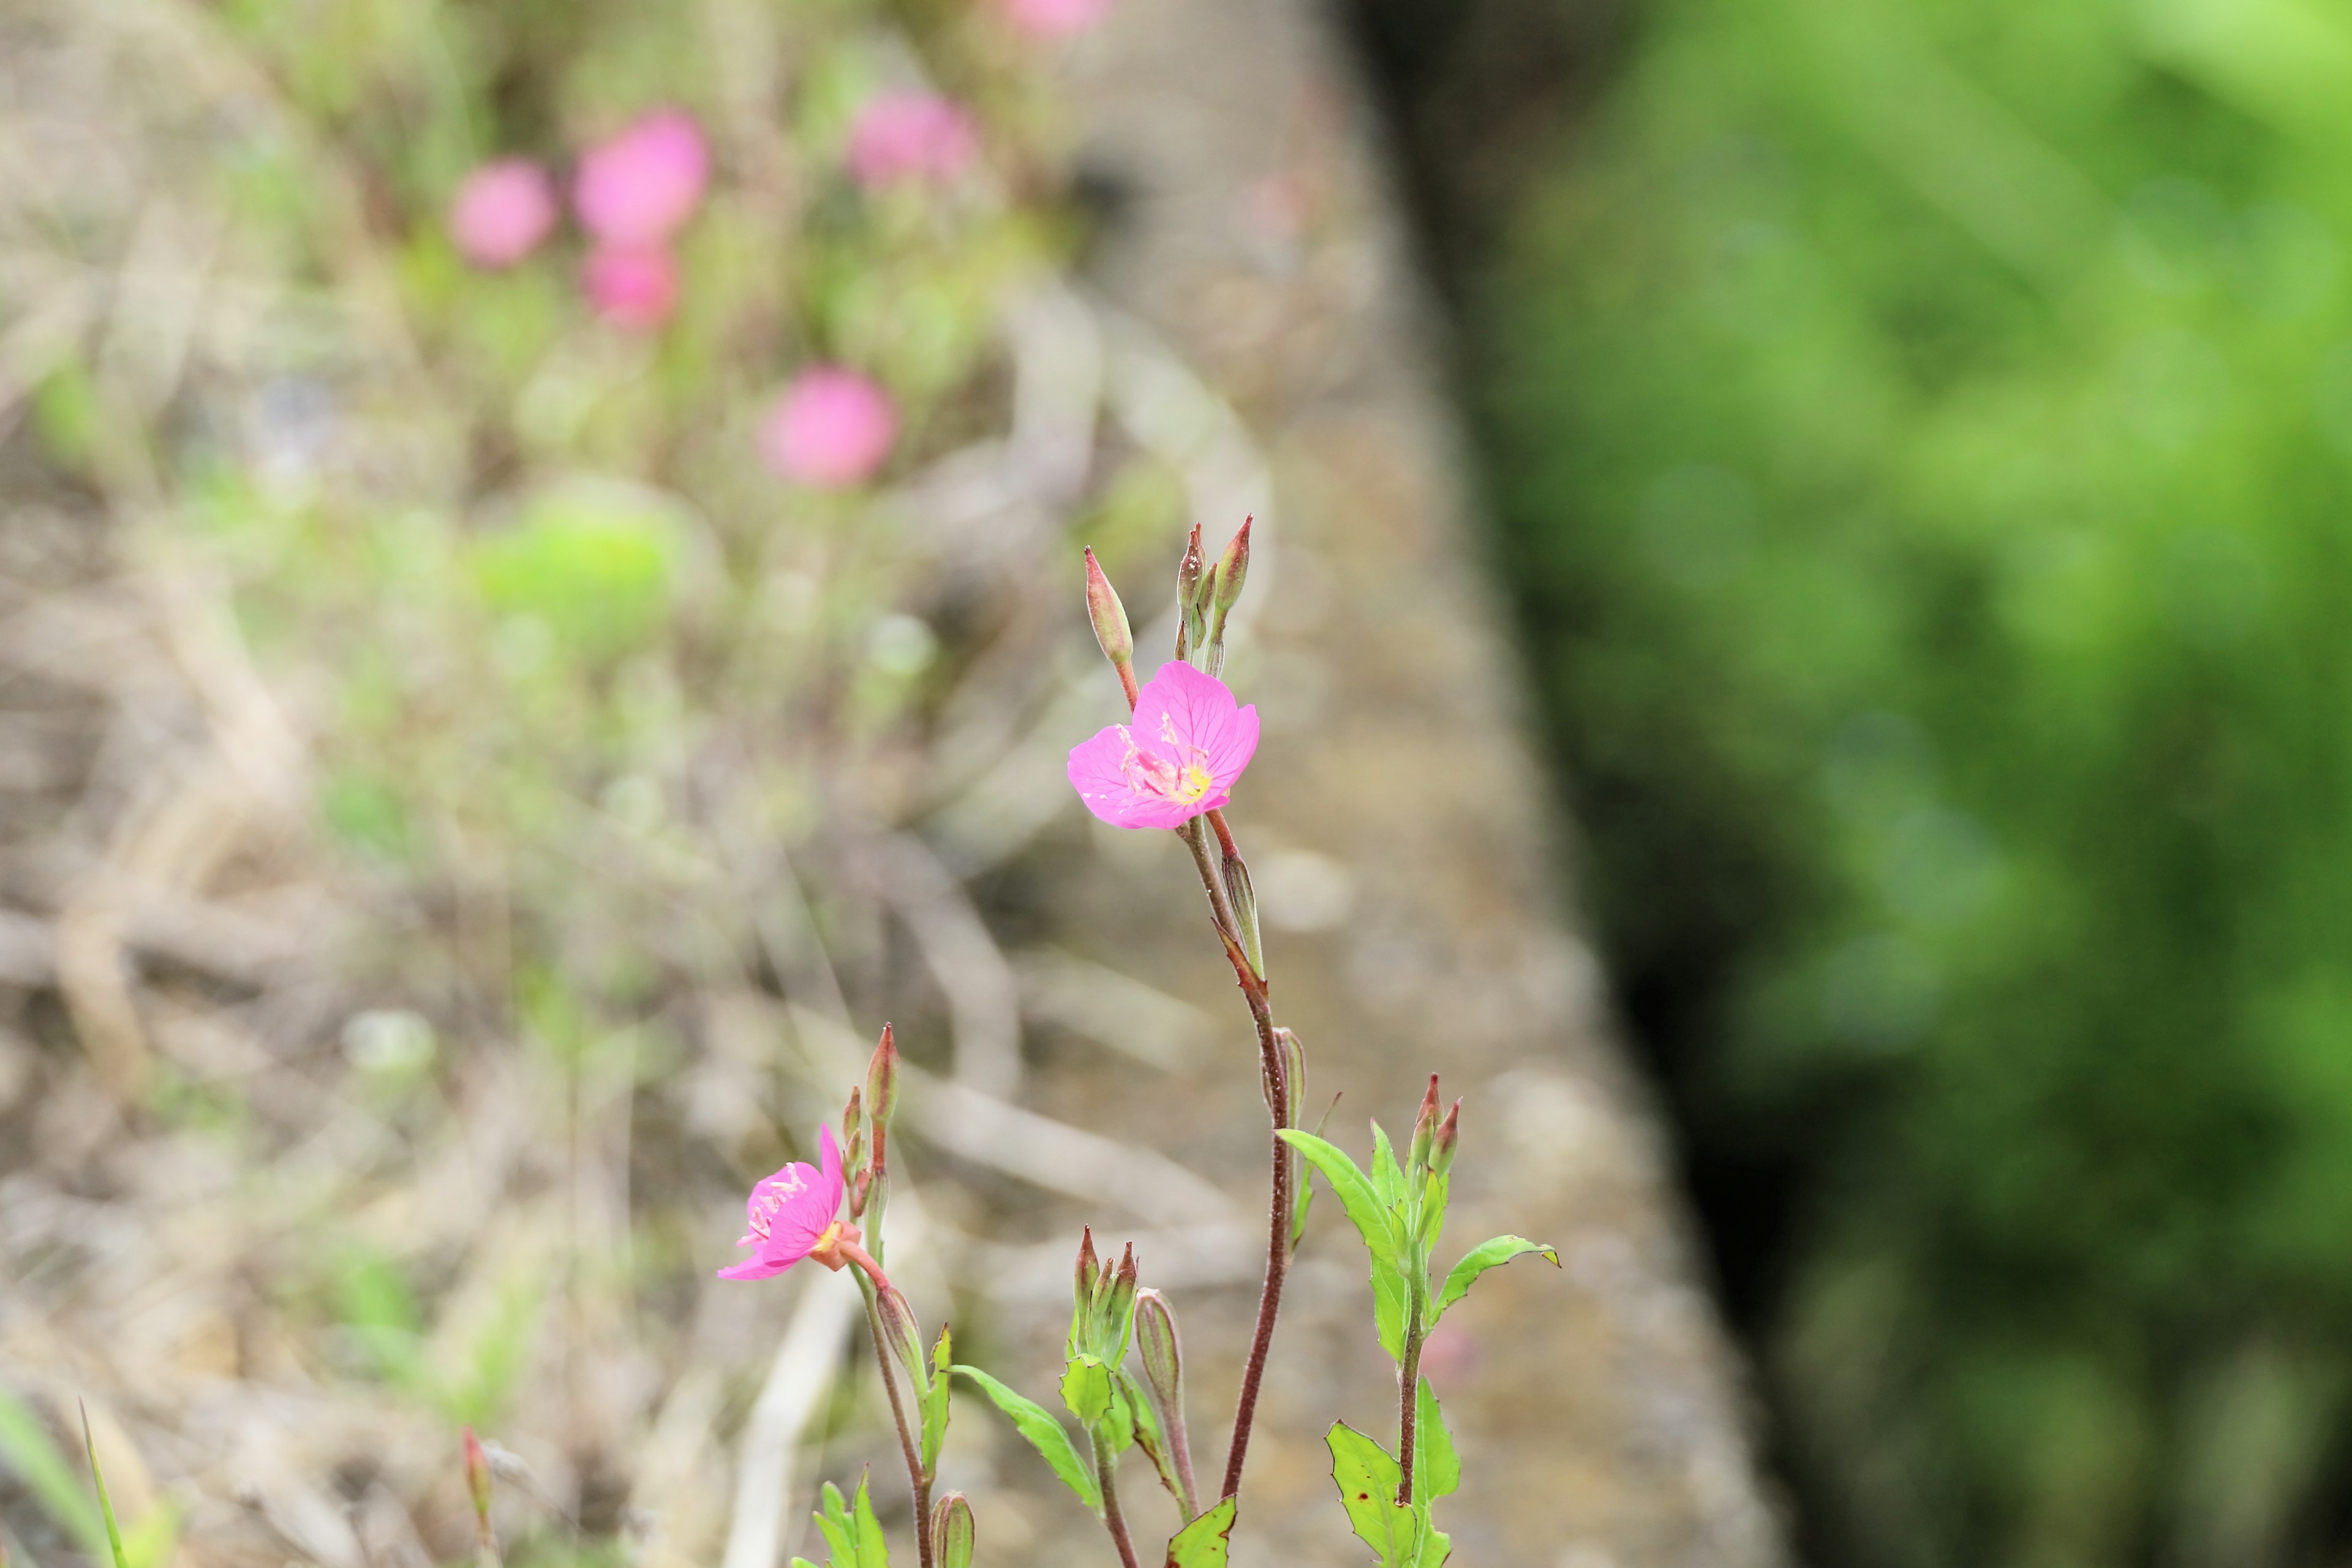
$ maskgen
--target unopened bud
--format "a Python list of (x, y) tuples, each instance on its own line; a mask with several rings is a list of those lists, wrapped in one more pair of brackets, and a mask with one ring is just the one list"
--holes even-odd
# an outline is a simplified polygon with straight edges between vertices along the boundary
[(1139, 1271), (1131, 1243), (1126, 1244), (1119, 1265), (1111, 1278), (1102, 1314), (1102, 1336), (1105, 1360), (1115, 1366), (1122, 1361), (1131, 1340), (1135, 1302), (1138, 1291)]
[(1227, 617), (1240, 594), (1247, 572), (1251, 520), (1245, 519), (1203, 585), (1202, 595), (1206, 631), (1204, 668), (1211, 676), (1222, 675)]
[(1085, 1347), (1096, 1295), (1101, 1280), (1101, 1267), (1092, 1241), (1091, 1227), (1084, 1228), (1074, 1277), (1074, 1307), (1068, 1349), (1075, 1353)]
[(1431, 1156), (1431, 1170), (1439, 1176), (1446, 1175), (1455, 1157), (1459, 1129), (1458, 1125), (1461, 1101), (1458, 1098), (1435, 1131)]
[(939, 1568), (970, 1568), (976, 1539), (976, 1528), (973, 1512), (964, 1494), (951, 1490), (939, 1500), (932, 1510), (931, 1531)]
[(1132, 634), (1123, 605), (1090, 548), (1084, 551), (1087, 574), (1086, 595), (1090, 621), (1103, 653), (1114, 668), (1125, 672), (1131, 669), (1133, 652)]
[(1167, 1411), (1182, 1409), (1182, 1356), (1180, 1334), (1171, 1307), (1161, 1291), (1147, 1288), (1137, 1290), (1134, 1310), (1134, 1340), (1144, 1372), (1144, 1381), (1160, 1410), (1163, 1426), (1167, 1424)]
[(1223, 879), (1238, 929), (1236, 934), (1253, 973), (1261, 983), (1266, 978), (1258, 909), (1246, 863), (1235, 856), (1226, 855), (1222, 863)]
[(1204, 641), (1206, 626), (1201, 601), (1204, 576), (1204, 559), (1201, 549), (1200, 526), (1194, 523), (1179, 566), (1177, 601), (1180, 616), (1177, 658), (1185, 658)]
[(463, 1428), (463, 1450), (467, 1486), (479, 1527), (487, 1531), (491, 1500), (491, 1475), (488, 1458), (474, 1430), (469, 1426)]
[(877, 1148), (880, 1142), (878, 1134), (888, 1127), (894, 1116), (898, 1089), (898, 1054), (892, 1027), (886, 1022), (870, 1061), (864, 1093), (867, 1112), (877, 1133)]
[(1284, 1125), (1290, 1128), (1303, 1127), (1303, 1112), (1307, 1079), (1307, 1064), (1303, 1046), (1293, 1030), (1278, 1026), (1275, 1032), (1284, 1064), (1286, 1100)]
[(877, 1283), (875, 1294), (877, 1314), (886, 1344), (905, 1368), (918, 1388), (929, 1386), (928, 1361), (920, 1342), (919, 1327), (910, 1305), (896, 1287), (884, 1282)]
[(1407, 1165), (1408, 1171), (1417, 1175), (1428, 1168), (1439, 1110), (1438, 1076), (1433, 1073), (1412, 1137)]

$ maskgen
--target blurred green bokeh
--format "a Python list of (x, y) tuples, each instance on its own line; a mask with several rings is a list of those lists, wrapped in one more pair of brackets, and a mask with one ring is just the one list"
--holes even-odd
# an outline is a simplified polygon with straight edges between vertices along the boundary
[(1617, 77), (1528, 184), (1467, 289), (1470, 368), (1493, 458), (1504, 553), (1586, 848), (1585, 877), (1632, 1016), (1660, 1058), (1738, 1308), (1765, 1348), (1785, 1451), (1820, 1561), (1934, 1568), (2334, 1563), (2347, 1547), (2352, 1226), (2352, 656), (2343, 605), (2352, 585), (2352, 15), (2315, 5), (2016, 0), (1670, 0), (1634, 12)]

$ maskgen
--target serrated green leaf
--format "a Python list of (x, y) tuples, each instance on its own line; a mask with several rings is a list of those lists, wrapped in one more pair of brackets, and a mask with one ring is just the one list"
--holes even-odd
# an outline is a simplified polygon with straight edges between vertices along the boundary
[(1560, 1262), (1554, 1247), (1514, 1236), (1502, 1236), (1481, 1244), (1459, 1261), (1450, 1272), (1430, 1319), (1433, 1324), (1450, 1306), (1465, 1295), (1473, 1283), (1486, 1271), (1528, 1253), (1541, 1254), (1557, 1268)]
[(96, 1490), (106, 1537), (115, 1568), (130, 1568), (130, 1562), (98, 1461), (86, 1406), (81, 1412), (86, 1450)]
[(1082, 1352), (1068, 1362), (1059, 1387), (1066, 1408), (1090, 1431), (1103, 1424), (1111, 1413), (1114, 1400), (1112, 1369), (1093, 1354)]
[(1433, 1388), (1426, 1377), (1420, 1378), (1416, 1396), (1416, 1438), (1414, 1494), (1416, 1500), (1427, 1505), (1459, 1489), (1460, 1461)]
[(1279, 1135), (1299, 1152), (1328, 1182), (1368, 1249), (1380, 1341), (1392, 1359), (1402, 1359), (1409, 1286), (1400, 1264), (1401, 1245), (1391, 1211), (1381, 1203), (1371, 1181), (1358, 1168), (1345, 1152), (1318, 1137), (1294, 1130), (1283, 1130)]
[(958, 1363), (952, 1369), (978, 1384), (1001, 1412), (1005, 1415), (1051, 1468), (1090, 1510), (1101, 1513), (1100, 1490), (1090, 1468), (1081, 1459), (1066, 1429), (1048, 1412), (978, 1368)]
[(1225, 1568), (1228, 1559), (1231, 1531), (1234, 1524), (1237, 1506), (1235, 1499), (1227, 1498), (1186, 1525), (1170, 1542), (1164, 1568)]
[(1375, 1551), (1380, 1568), (1417, 1568), (1421, 1515), (1416, 1507), (1394, 1502), (1402, 1476), (1397, 1461), (1372, 1439), (1340, 1422), (1334, 1424), (1326, 1436), (1333, 1459), (1332, 1476), (1356, 1535)]
[(862, 1473), (854, 1503), (854, 1522), (857, 1537), (856, 1568), (888, 1568), (887, 1540), (871, 1502), (867, 1476)]

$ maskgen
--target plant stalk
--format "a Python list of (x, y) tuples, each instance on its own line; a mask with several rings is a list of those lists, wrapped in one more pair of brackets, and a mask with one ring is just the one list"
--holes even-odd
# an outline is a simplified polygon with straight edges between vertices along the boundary
[(1413, 1485), (1417, 1428), (1417, 1394), (1423, 1332), (1417, 1303), (1409, 1318), (1404, 1357), (1400, 1366), (1400, 1428), (1399, 1457), (1401, 1479), (1396, 1502), (1409, 1506), (1413, 1500)]
[(873, 1285), (860, 1273), (857, 1282), (866, 1301), (868, 1325), (878, 1372), (885, 1385), (912, 1488), (919, 1568), (935, 1568), (930, 1514), (930, 1479), (923, 1471), (918, 1447), (907, 1420), (900, 1394), (885, 1344), (878, 1306)]
[(1121, 1510), (1116, 1489), (1115, 1473), (1116, 1455), (1108, 1451), (1089, 1430), (1088, 1444), (1094, 1457), (1098, 1485), (1102, 1496), (1104, 1522), (1118, 1550), (1124, 1568), (1139, 1568), (1139, 1560)]

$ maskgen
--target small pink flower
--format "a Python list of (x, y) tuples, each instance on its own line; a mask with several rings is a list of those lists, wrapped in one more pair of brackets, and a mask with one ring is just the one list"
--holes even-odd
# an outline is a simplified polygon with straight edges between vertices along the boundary
[(481, 164), (466, 176), (454, 195), (446, 219), (453, 243), (468, 262), (484, 268), (504, 268), (521, 261), (547, 237), (558, 217), (555, 195), (550, 178), (538, 164), (523, 158), (504, 158)]
[(830, 1125), (820, 1128), (821, 1168), (792, 1162), (754, 1186), (746, 1205), (750, 1228), (736, 1245), (755, 1248), (752, 1257), (717, 1271), (719, 1277), (739, 1279), (767, 1279), (808, 1258), (834, 1269), (859, 1256), (857, 1230), (837, 1218), (845, 1190), (841, 1156)]
[(1130, 724), (1113, 725), (1070, 751), (1066, 775), (1091, 813), (1118, 827), (1172, 827), (1227, 803), (1232, 786), (1251, 761), (1259, 740), (1259, 721), (1254, 705), (1242, 708), (1223, 682), (1182, 662), (1165, 663), (1139, 693)]
[(978, 150), (977, 132), (971, 118), (961, 108), (937, 95), (926, 93), (889, 93), (872, 100), (862, 108), (851, 130), (847, 159), (852, 176), (869, 189), (913, 180), (953, 181), (969, 166)]
[(694, 118), (678, 110), (649, 112), (582, 156), (574, 185), (573, 203), (583, 226), (603, 244), (635, 250), (651, 249), (664, 243), (692, 214), (703, 193), (709, 168), (704, 138)]
[(1109, 9), (1109, 0), (1003, 0), (1004, 14), (1017, 30), (1036, 37), (1063, 37), (1090, 29), (1100, 22)]
[(666, 250), (600, 247), (590, 253), (583, 265), (582, 286), (594, 310), (614, 325), (632, 331), (648, 331), (664, 321), (676, 305), (678, 292), (677, 266)]
[(802, 374), (762, 419), (757, 437), (763, 463), (780, 477), (821, 489), (844, 489), (867, 480), (887, 458), (897, 437), (898, 418), (888, 395), (866, 376), (840, 367), (818, 366)]

